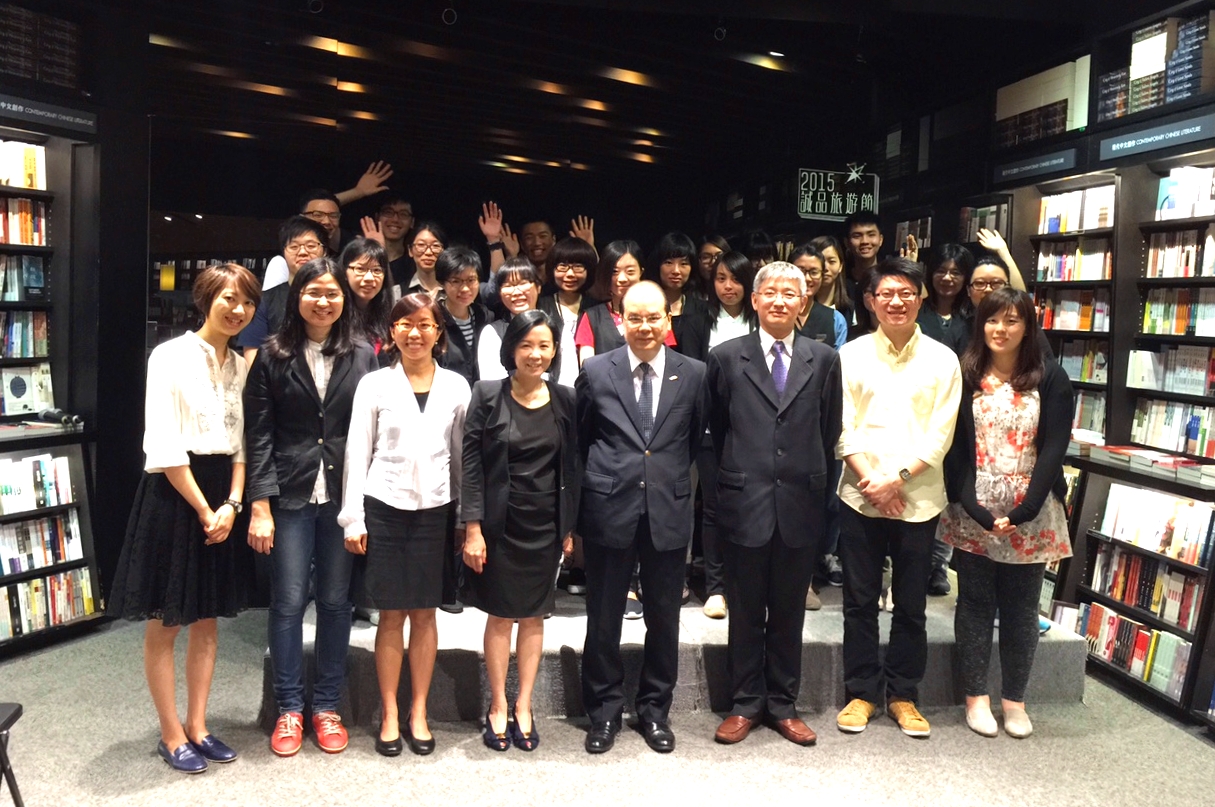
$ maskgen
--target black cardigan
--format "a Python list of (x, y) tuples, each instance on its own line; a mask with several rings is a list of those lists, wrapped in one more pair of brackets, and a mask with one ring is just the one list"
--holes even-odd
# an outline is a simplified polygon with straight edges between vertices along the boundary
[(260, 350), (249, 372), (244, 391), (245, 432), (247, 451), (246, 499), (250, 502), (277, 496), (279, 506), (296, 510), (308, 504), (314, 489), (317, 473), (323, 460), (328, 497), (334, 502), (341, 501), (345, 448), (355, 390), (363, 376), (377, 369), (376, 355), (369, 344), (358, 340), (352, 352), (335, 358), (324, 401), (319, 398), (313, 377), (302, 350), (290, 359), (274, 359), (266, 349)]
[[(511, 380), (507, 379), (479, 381), (473, 387), (464, 427), (463, 442), (463, 477), (461, 489), (461, 517), (464, 522), (479, 521), (484, 535), (498, 538), (505, 532), (510, 486), (508, 463), (508, 437), (511, 415), (508, 399)], [(573, 389), (546, 380), (560, 436), (559, 459), (558, 537), (562, 538), (575, 529), (581, 479), (575, 416), (575, 394)]]
[[(1052, 359), (1044, 362), (1044, 376), (1038, 388), (1040, 403), (1040, 415), (1034, 444), (1037, 451), (1037, 459), (1023, 502), (1008, 514), (1009, 522), (1016, 527), (1035, 518), (1052, 492), (1062, 503), (1066, 501), (1066, 484), (1061, 470), (1070, 440), (1074, 401), (1071, 383), (1062, 367)], [(987, 531), (992, 529), (995, 519), (989, 511), (977, 502), (975, 486), (975, 428), (973, 412), (974, 388), (964, 385), (954, 442), (947, 462), (949, 474), (956, 484), (951, 485), (951, 500), (960, 502), (968, 514)]]
[(453, 317), (445, 305), (441, 306), (447, 339), (446, 349), (439, 359), (439, 366), (457, 373), (464, 377), (471, 387), (479, 378), (479, 370), (477, 358), (477, 348), (484, 326), (495, 321), (494, 315), (477, 301), (470, 305), (470, 316), (473, 326), (473, 340), (471, 344), (466, 343), (463, 333)]

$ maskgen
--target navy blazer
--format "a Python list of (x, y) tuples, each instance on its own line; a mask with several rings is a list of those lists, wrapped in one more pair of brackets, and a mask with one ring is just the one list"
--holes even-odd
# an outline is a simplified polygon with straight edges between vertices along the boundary
[(665, 365), (651, 439), (644, 441), (627, 346), (591, 357), (584, 365), (576, 382), (578, 439), (584, 470), (577, 530), (584, 540), (611, 548), (626, 548), (633, 541), (640, 518), (648, 517), (653, 545), (663, 551), (687, 547), (693, 532), (693, 497), (690, 469), (697, 454), (706, 423), (708, 407), (705, 364), (665, 347)]
[(842, 386), (839, 356), (833, 348), (800, 334), (794, 338), (784, 395), (779, 398), (757, 332), (719, 344), (709, 355), (710, 429), (719, 466), (717, 485), (717, 533), (723, 540), (745, 547), (765, 546), (778, 530), (787, 547), (805, 547), (821, 538), (835, 447), (841, 432)]
[[(509, 377), (504, 379), (479, 381), (473, 387), (464, 427), (463, 444), (463, 482), (461, 488), (461, 517), (464, 522), (480, 521), (483, 535), (496, 538), (505, 534), (510, 487), (508, 434), (511, 421)], [(575, 529), (580, 487), (579, 458), (575, 425), (575, 390), (546, 380), (560, 441), (558, 475), (560, 490), (557, 506), (558, 537), (563, 538)]]
[(346, 355), (335, 357), (324, 401), (318, 396), (314, 379), (302, 349), (291, 359), (276, 359), (264, 348), (259, 351), (247, 377), (244, 394), (247, 471), (245, 497), (249, 502), (278, 496), (278, 505), (288, 509), (300, 509), (311, 500), (318, 470), (324, 461), (327, 495), (331, 501), (341, 502), (345, 448), (355, 390), (363, 376), (377, 369), (377, 360), (372, 346), (356, 340), (354, 349)]

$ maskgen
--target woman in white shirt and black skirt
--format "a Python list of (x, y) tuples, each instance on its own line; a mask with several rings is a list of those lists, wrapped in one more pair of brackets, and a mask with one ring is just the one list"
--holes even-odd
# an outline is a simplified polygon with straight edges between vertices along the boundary
[[(145, 637), (145, 673), (161, 726), (160, 756), (177, 772), (202, 773), (210, 762), (232, 762), (237, 753), (208, 732), (205, 713), (217, 650), (217, 616), (233, 617), (243, 609), (251, 581), (251, 558), (241, 517), (245, 470), (242, 394), (247, 367), (244, 358), (228, 344), (251, 320), (261, 295), (257, 279), (246, 269), (234, 263), (207, 267), (194, 282), (194, 302), (206, 320), (199, 329), (158, 346), (149, 357), (145, 414), (145, 472), (136, 495), (114, 582), (108, 613), (127, 619), (147, 621)], [(188, 705), (184, 726), (177, 712), (173, 645), (182, 625), (190, 626), (186, 658)]]
[[(458, 506), (464, 420), (471, 393), (467, 380), (435, 362), (447, 342), (442, 311), (429, 295), (413, 292), (397, 302), (390, 313), (391, 335), (400, 357), (397, 363), (363, 377), (355, 394), (347, 443), (342, 506), (338, 521), (344, 527), (347, 550), (368, 556), (363, 606), (381, 611), (375, 642), (376, 665), (382, 701), (382, 720), (375, 750), (389, 757), (400, 754), (404, 734), (414, 754), (430, 754), (436, 746), (427, 724), (427, 697), (437, 652), (436, 609), (443, 600), (445, 547), (453, 503)], [(397, 693), (404, 653), (403, 628), (407, 618), (410, 623), (409, 657), (412, 697), (409, 721), (400, 726)]]

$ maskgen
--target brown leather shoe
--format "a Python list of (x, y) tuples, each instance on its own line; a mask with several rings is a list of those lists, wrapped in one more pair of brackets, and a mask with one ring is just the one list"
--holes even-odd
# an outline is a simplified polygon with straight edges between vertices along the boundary
[(735, 744), (746, 738), (752, 729), (758, 724), (760, 720), (733, 715), (728, 717), (720, 724), (715, 733), (715, 739), (718, 743), (727, 744)]
[(799, 718), (792, 718), (776, 721), (772, 724), (774, 729), (786, 739), (796, 744), (807, 746), (815, 744), (817, 739), (815, 732), (811, 729)]

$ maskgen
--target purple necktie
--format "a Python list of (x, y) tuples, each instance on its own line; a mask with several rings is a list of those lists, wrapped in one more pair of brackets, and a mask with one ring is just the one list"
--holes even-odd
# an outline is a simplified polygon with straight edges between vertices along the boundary
[(785, 347), (783, 342), (779, 341), (775, 341), (772, 347), (774, 358), (771, 370), (778, 397), (782, 397), (786, 387), (787, 377), (787, 366), (784, 359), (784, 355)]

